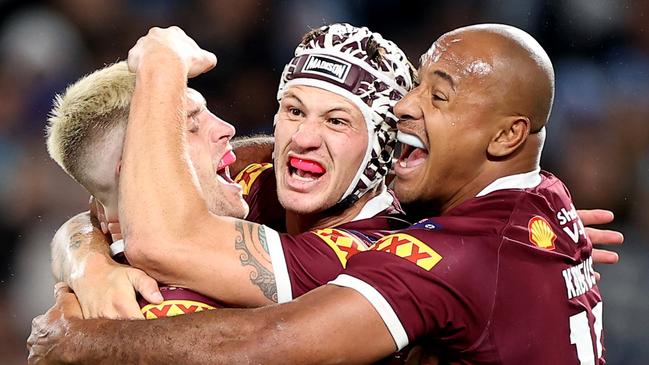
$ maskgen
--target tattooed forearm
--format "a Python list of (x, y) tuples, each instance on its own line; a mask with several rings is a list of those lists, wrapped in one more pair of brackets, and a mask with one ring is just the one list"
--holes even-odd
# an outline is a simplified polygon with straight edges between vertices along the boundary
[[(240, 256), (240, 260), (243, 266), (252, 266), (253, 270), (250, 274), (250, 279), (253, 284), (257, 285), (265, 296), (274, 302), (277, 302), (277, 291), (274, 273), (261, 263), (255, 255), (251, 254), (251, 250), (254, 246), (254, 240), (255, 234), (253, 233), (256, 225), (243, 221), (237, 221), (234, 228), (241, 234), (235, 240), (235, 248), (244, 252)], [(258, 226), (257, 233), (259, 244), (268, 253), (266, 238), (262, 226)]]

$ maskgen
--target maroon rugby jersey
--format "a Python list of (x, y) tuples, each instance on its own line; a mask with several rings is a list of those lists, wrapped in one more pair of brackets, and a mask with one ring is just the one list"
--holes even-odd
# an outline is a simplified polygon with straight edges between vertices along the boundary
[(533, 172), (498, 179), (476, 197), (465, 202), (441, 217), (427, 219), (378, 241), (367, 251), (350, 258), (345, 271), (334, 280), (332, 284), (354, 288), (369, 300), (385, 322), (399, 349), (416, 340), (424, 346), (436, 349), (444, 364), (604, 364), (602, 340), (602, 300), (594, 277), (591, 254), (592, 246), (585, 234), (566, 187), (555, 177), (548, 173)]
[(244, 199), (249, 205), (249, 212), (245, 219), (252, 222), (259, 223), (278, 231), (282, 232), (286, 232), (285, 211), (278, 199), (276, 191), (276, 182), (272, 163), (254, 163), (249, 165), (244, 169), (235, 177), (234, 181), (240, 184), (243, 190), (243, 195)]
[(398, 202), (391, 193), (386, 189), (366, 203), (364, 207), (356, 218), (350, 222), (331, 228), (319, 229), (295, 235), (284, 234), (279, 232), (285, 232), (285, 211), (281, 206), (277, 198), (274, 171), (271, 164), (251, 164), (236, 176), (235, 180), (241, 184), (244, 196), (250, 207), (250, 212), (246, 219), (274, 228), (265, 230), (267, 241), (277, 285), (278, 299), (279, 303), (289, 301), (309, 291), (325, 284), (336, 277), (345, 266), (348, 258), (359, 251), (366, 250), (371, 244), (391, 231), (409, 226)]
[[(162, 294), (163, 300), (160, 304), (152, 304), (147, 301), (138, 293), (137, 300), (142, 313), (146, 319), (151, 319), (167, 317), (213, 309), (222, 307), (224, 306), (212, 299), (190, 289), (166, 285), (164, 284), (159, 284), (160, 293)], [(118, 263), (126, 265), (130, 265), (124, 253), (124, 240), (119, 240), (114, 242), (109, 246), (112, 258)]]

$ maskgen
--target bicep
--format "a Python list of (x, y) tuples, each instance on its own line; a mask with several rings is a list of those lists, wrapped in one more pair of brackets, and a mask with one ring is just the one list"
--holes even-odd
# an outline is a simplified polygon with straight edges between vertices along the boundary
[(228, 304), (239, 306), (259, 306), (277, 303), (277, 291), (274, 272), (266, 241), (265, 227), (257, 224), (234, 218), (211, 216), (197, 226), (203, 227), (173, 245), (165, 245), (166, 249), (151, 254), (154, 258), (150, 268), (143, 268), (160, 281), (168, 284), (186, 287)]

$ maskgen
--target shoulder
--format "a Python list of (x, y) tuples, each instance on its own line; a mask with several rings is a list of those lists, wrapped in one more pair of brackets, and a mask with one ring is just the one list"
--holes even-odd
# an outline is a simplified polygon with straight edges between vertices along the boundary
[(498, 247), (502, 239), (499, 234), (500, 228), (490, 220), (452, 216), (450, 217), (436, 217), (423, 220), (406, 229), (399, 230), (382, 238), (369, 248), (373, 251), (378, 251), (397, 256), (427, 271), (438, 271), (433, 269), (439, 262), (444, 261), (444, 272), (448, 272), (451, 267), (458, 271), (464, 268), (473, 270), (476, 261), (480, 261), (483, 266), (492, 261), (496, 261)]
[(245, 168), (235, 177), (234, 181), (242, 186), (244, 196), (245, 195), (249, 195), (250, 191), (256, 182), (261, 182), (264, 177), (273, 175), (273, 164), (269, 163), (254, 163), (249, 165)]

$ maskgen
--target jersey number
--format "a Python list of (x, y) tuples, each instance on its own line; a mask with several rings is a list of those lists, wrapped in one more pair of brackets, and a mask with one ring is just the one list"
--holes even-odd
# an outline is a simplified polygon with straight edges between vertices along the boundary
[[(591, 332), (586, 311), (583, 311), (570, 317), (570, 336), (571, 344), (576, 345), (577, 355), (581, 365), (595, 365), (595, 357), (593, 351)], [(596, 336), (596, 358), (599, 359), (602, 354), (602, 345), (601, 341), (602, 327), (602, 301), (592, 308), (592, 312), (594, 317), (593, 329)]]

